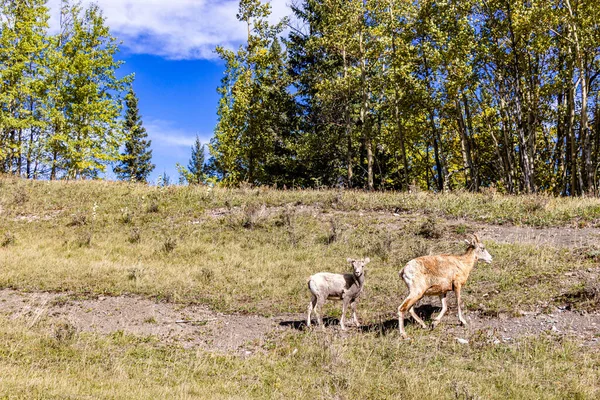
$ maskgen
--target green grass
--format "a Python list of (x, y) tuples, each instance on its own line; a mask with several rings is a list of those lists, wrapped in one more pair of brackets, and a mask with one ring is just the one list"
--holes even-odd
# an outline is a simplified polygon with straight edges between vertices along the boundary
[(127, 209), (133, 211), (156, 209), (159, 215), (179, 216), (184, 215), (189, 217), (200, 216), (208, 209), (263, 205), (273, 207), (292, 205), (312, 206), (324, 210), (410, 212), (420, 212), (437, 214), (441, 216), (465, 218), (493, 223), (538, 226), (552, 226), (597, 224), (600, 218), (600, 198), (558, 198), (544, 195), (516, 196), (501, 195), (490, 191), (476, 194), (461, 191), (436, 194), (424, 192), (409, 193), (393, 192), (376, 192), (325, 190), (272, 190), (267, 188), (247, 189), (232, 189), (197, 187), (177, 187), (157, 188), (138, 184), (95, 181), (51, 182), (29, 181), (7, 177), (0, 177), (0, 202), (6, 215), (50, 215), (58, 211), (63, 214), (88, 213), (97, 204), (99, 212), (111, 214), (116, 217)]
[[(208, 304), (217, 311), (263, 314), (304, 313), (309, 298), (305, 280), (316, 271), (347, 272), (346, 257), (371, 257), (365, 291), (359, 306), (359, 316), (364, 324), (392, 319), (407, 290), (396, 273), (409, 259), (425, 254), (463, 251), (462, 237), (471, 231), (470, 220), (543, 226), (595, 225), (600, 207), (597, 199), (559, 199), (539, 196), (513, 197), (487, 193), (415, 194), (323, 191), (280, 191), (257, 189), (157, 188), (125, 183), (94, 182), (33, 182), (3, 177), (0, 182), (0, 286), (26, 290), (66, 291), (75, 296), (132, 293), (173, 302)], [(154, 339), (116, 334), (106, 336), (78, 333), (47, 320), (31, 328), (23, 321), (0, 318), (0, 398), (364, 398), (451, 398), (455, 399), (520, 398), (596, 398), (600, 395), (597, 371), (600, 361), (597, 348), (582, 347), (579, 340), (545, 336), (496, 345), (486, 331), (471, 336), (469, 345), (461, 345), (445, 330), (425, 331), (409, 328), (413, 341), (403, 342), (395, 331), (348, 334), (290, 331), (272, 336), (262, 350), (245, 357), (162, 345)], [(584, 282), (574, 273), (566, 280), (564, 272), (584, 272), (598, 264), (587, 249), (563, 249), (525, 244), (502, 244), (485, 242), (495, 262), (476, 265), (462, 296), (468, 311), (481, 310), (489, 315), (546, 309), (565, 297), (588, 308), (596, 304), (584, 296), (593, 282)], [(326, 316), (340, 315), (339, 304), (326, 304)], [(451, 230), (446, 226), (449, 216), (464, 219)], [(392, 212), (405, 214), (406, 218), (392, 218)]]
[[(220, 218), (191, 210), (177, 212), (173, 210), (177, 198), (163, 200), (157, 212), (148, 212), (142, 199), (139, 205), (111, 204), (99, 197), (85, 208), (73, 208), (70, 196), (56, 198), (46, 195), (47, 202), (62, 200), (58, 209), (69, 210), (47, 219), (39, 208), (1, 215), (2, 225), (12, 236), (11, 243), (0, 249), (0, 286), (24, 290), (68, 291), (87, 294), (110, 294), (133, 293), (172, 301), (205, 303), (220, 311), (257, 313), (269, 315), (287, 312), (305, 312), (307, 298), (306, 279), (313, 273), (323, 270), (347, 272), (346, 258), (370, 256), (373, 260), (368, 267), (366, 291), (360, 307), (367, 310), (365, 317), (375, 319), (395, 311), (390, 305), (401, 302), (406, 290), (397, 273), (408, 260), (426, 253), (463, 252), (462, 235), (444, 230), (441, 238), (429, 241), (420, 236), (425, 219), (418, 217), (400, 227), (388, 223), (377, 214), (338, 213), (326, 216), (317, 210), (302, 212), (288, 207), (267, 212), (259, 207), (233, 210)], [(466, 288), (465, 302), (470, 309), (513, 313), (549, 304), (572, 286), (561, 281), (561, 272), (586, 269), (595, 265), (593, 260), (573, 256), (570, 251), (524, 244), (503, 245), (487, 242), (495, 261), (492, 265), (478, 264)], [(114, 184), (116, 199), (122, 187), (152, 192), (157, 189), (133, 185)], [(34, 184), (50, 187), (84, 187), (84, 183), (55, 183), (39, 182)], [(106, 183), (89, 182), (91, 188), (110, 186)], [(27, 202), (15, 208), (28, 208)], [(331, 311), (337, 316), (339, 306)], [(174, 194), (185, 188), (175, 188)], [(16, 215), (27, 215), (29, 220)]]
[(592, 399), (599, 395), (597, 369), (600, 365), (600, 355), (595, 348), (582, 348), (574, 342), (548, 337), (525, 339), (513, 344), (494, 344), (484, 336), (463, 346), (440, 331), (417, 333), (411, 342), (401, 341), (395, 333), (381, 336), (376, 333), (354, 334), (342, 337), (336, 335), (292, 332), (277, 341), (269, 343), (265, 349), (245, 358), (157, 344), (152, 338), (139, 338), (116, 333), (109, 336), (78, 334), (65, 339), (44, 323), (28, 329), (21, 323), (0, 318), (0, 398), (85, 398), (108, 399), (177, 398), (284, 398), (412, 399), (433, 398), (447, 399), (482, 398), (562, 399), (567, 398)]

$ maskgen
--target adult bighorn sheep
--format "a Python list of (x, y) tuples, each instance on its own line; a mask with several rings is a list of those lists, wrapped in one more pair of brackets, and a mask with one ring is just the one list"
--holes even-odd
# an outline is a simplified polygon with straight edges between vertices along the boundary
[(311, 327), (311, 314), (313, 310), (317, 317), (317, 323), (323, 327), (323, 322), (318, 310), (321, 309), (327, 299), (342, 300), (342, 314), (340, 322), (341, 329), (345, 330), (344, 320), (348, 304), (352, 307), (353, 320), (356, 326), (360, 326), (356, 313), (356, 307), (359, 296), (362, 292), (365, 280), (364, 266), (370, 262), (369, 257), (362, 260), (356, 260), (349, 258), (346, 260), (353, 265), (353, 273), (341, 274), (322, 272), (311, 276), (308, 281), (308, 287), (312, 295), (311, 301), (308, 306), (307, 326)]
[(407, 310), (415, 321), (424, 328), (428, 327), (417, 315), (414, 310), (414, 304), (424, 296), (439, 296), (442, 304), (441, 312), (433, 321), (432, 328), (438, 325), (441, 319), (447, 310), (446, 294), (450, 291), (455, 291), (458, 309), (458, 317), (461, 324), (466, 326), (466, 322), (462, 315), (460, 292), (476, 262), (481, 260), (491, 264), (492, 258), (476, 234), (471, 240), (465, 240), (469, 246), (463, 255), (451, 255), (447, 254), (432, 256), (422, 256), (409, 261), (399, 273), (409, 290), (408, 296), (398, 308), (399, 328), (402, 337), (407, 338), (404, 328), (404, 316)]

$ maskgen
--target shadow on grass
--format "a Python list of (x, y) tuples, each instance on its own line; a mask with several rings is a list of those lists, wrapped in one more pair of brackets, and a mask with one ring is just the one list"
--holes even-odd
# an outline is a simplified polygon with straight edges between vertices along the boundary
[[(384, 320), (382, 319), (378, 322), (368, 324), (360, 326), (359, 330), (362, 332), (375, 332), (381, 335), (386, 335), (391, 332), (396, 332), (398, 329), (398, 319), (396, 318)], [(441, 307), (433, 306), (429, 304), (425, 304), (414, 308), (419, 317), (426, 321), (430, 320), (433, 314), (441, 311)], [(306, 320), (291, 320), (279, 322), (279, 325), (302, 331), (309, 329), (306, 324)], [(323, 318), (324, 327), (339, 326), (339, 319), (331, 317)], [(408, 314), (405, 318), (405, 326), (414, 325), (415, 323)], [(347, 322), (347, 329), (356, 329), (349, 318)], [(313, 318), (311, 328), (317, 328), (316, 322)]]
[[(296, 320), (282, 321), (278, 325), (292, 328), (298, 330), (302, 330), (311, 329), (307, 327), (306, 320)], [(331, 317), (323, 317), (323, 323), (325, 327), (335, 326), (339, 326), (339, 319)], [(317, 327), (316, 323), (316, 319), (313, 318), (311, 328)]]

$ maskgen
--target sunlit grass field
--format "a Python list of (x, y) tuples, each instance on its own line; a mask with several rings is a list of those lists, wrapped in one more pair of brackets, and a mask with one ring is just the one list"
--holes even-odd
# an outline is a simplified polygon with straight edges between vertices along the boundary
[(92, 398), (97, 399), (190, 398), (276, 398), (421, 399), (425, 398), (470, 399), (478, 398), (563, 399), (568, 398), (595, 399), (599, 394), (598, 370), (600, 359), (597, 349), (581, 347), (575, 342), (548, 337), (524, 339), (512, 344), (492, 344), (482, 340), (465, 347), (441, 332), (418, 332), (411, 342), (404, 342), (395, 335), (380, 336), (376, 332), (340, 336), (333, 333), (290, 333), (276, 340), (265, 350), (247, 358), (234, 355), (210, 353), (156, 344), (151, 339), (115, 334), (103, 337), (87, 334), (79, 334), (66, 339), (45, 332), (43, 324), (32, 329), (5, 319), (0, 319), (0, 396), (7, 398)]
[[(94, 181), (60, 182), (34, 182), (4, 177), (0, 179), (0, 287), (28, 291), (61, 291), (76, 296), (135, 294), (165, 302), (208, 304), (214, 311), (271, 316), (285, 314), (302, 317), (308, 301), (306, 278), (316, 271), (346, 272), (346, 257), (370, 257), (365, 293), (358, 308), (364, 324), (395, 318), (395, 309), (407, 292), (397, 273), (410, 258), (433, 252), (462, 252), (466, 235), (473, 230), (469, 222), (539, 226), (596, 226), (600, 218), (600, 202), (596, 199), (561, 199), (543, 196), (512, 197), (493, 193), (370, 193), (358, 191), (316, 190), (231, 189), (198, 187), (151, 187), (135, 184)], [(442, 327), (432, 332), (408, 328), (413, 340), (404, 342), (395, 331), (340, 333), (332, 327), (327, 332), (292, 330), (273, 336), (262, 350), (247, 357), (189, 349), (161, 343), (154, 338), (115, 334), (108, 336), (87, 333), (59, 334), (48, 320), (31, 326), (25, 321), (0, 317), (0, 398), (374, 398), (448, 398), (452, 399), (523, 398), (598, 398), (600, 351), (573, 338), (546, 336), (493, 344), (483, 335), (462, 346)], [(474, 269), (463, 295), (466, 311), (515, 316), (521, 311), (549, 309), (565, 294), (583, 290), (588, 283), (566, 278), (564, 274), (597, 267), (593, 250), (531, 245), (527, 243), (496, 243), (482, 238), (495, 259), (491, 265), (481, 264)], [(340, 317), (339, 304), (325, 306), (327, 316)], [(447, 223), (460, 217), (460, 227)]]

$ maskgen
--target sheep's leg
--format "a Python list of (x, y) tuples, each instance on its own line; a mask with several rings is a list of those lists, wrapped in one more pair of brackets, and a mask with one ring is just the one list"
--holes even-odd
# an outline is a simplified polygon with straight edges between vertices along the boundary
[(325, 327), (323, 323), (321, 314), (323, 306), (325, 302), (325, 298), (321, 297), (318, 297), (317, 302), (313, 309), (317, 317), (317, 324), (321, 326), (324, 331)]
[(442, 308), (440, 313), (439, 314), (436, 318), (434, 318), (432, 325), (432, 329), (436, 327), (439, 323), (442, 317), (443, 317), (447, 310), (447, 304), (446, 295), (445, 293), (439, 296), (442, 304)]
[(410, 315), (411, 315), (416, 322), (423, 328), (426, 329), (427, 327), (427, 326), (423, 320), (418, 316), (414, 310), (414, 304), (409, 310)]
[(307, 325), (309, 328), (311, 325), (311, 314), (314, 308), (316, 314), (317, 297), (313, 294), (308, 306)]
[(340, 325), (342, 330), (345, 330), (344, 318), (347, 310), (347, 306), (349, 301), (349, 298), (345, 297), (343, 298), (342, 309), (342, 313), (340, 321)]
[(413, 305), (422, 297), (415, 294), (411, 293), (403, 302), (398, 308), (399, 328), (400, 333), (402, 337), (407, 338), (404, 328), (404, 317), (405, 313), (413, 307)]
[(460, 293), (461, 289), (460, 285), (459, 285), (455, 287), (455, 292), (457, 303), (458, 312), (458, 316), (460, 323), (464, 326), (468, 325), (462, 314), (461, 305), (461, 295)]
[(359, 321), (357, 317), (356, 310), (357, 303), (356, 299), (351, 302), (352, 314), (353, 320), (356, 326), (356, 327), (360, 327), (360, 325)]

